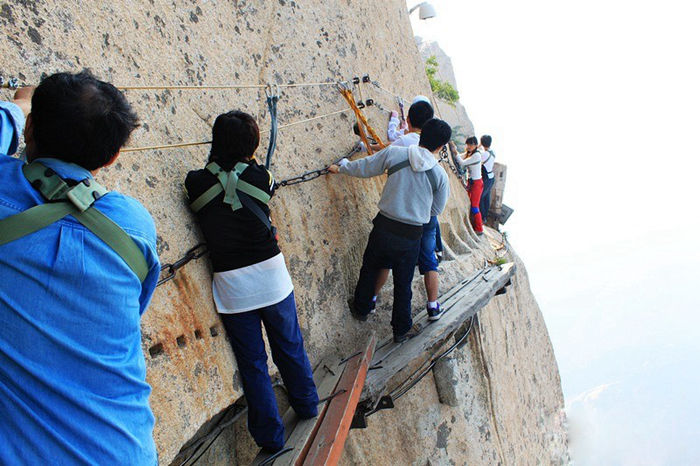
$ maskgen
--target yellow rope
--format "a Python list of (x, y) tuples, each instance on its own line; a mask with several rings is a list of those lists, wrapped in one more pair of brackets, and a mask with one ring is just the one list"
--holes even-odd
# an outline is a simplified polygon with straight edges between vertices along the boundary
[[(121, 153), (153, 150), (177, 148), (211, 144), (211, 141), (202, 141), (200, 142), (192, 142), (150, 146), (136, 147), (129, 147), (121, 149)], [(325, 114), (278, 126), (278, 130), (305, 123), (345, 112), (353, 110), (349, 108)], [(260, 131), (261, 134), (269, 133), (270, 129)]]
[(276, 86), (281, 87), (289, 87), (287, 88), (296, 87), (300, 87), (323, 86), (336, 86), (338, 82), (318, 82), (314, 83), (298, 83), (280, 84)]
[[(238, 85), (140, 85), (114, 86), (123, 91), (128, 90), (197, 90), (218, 89), (222, 90), (231, 89), (262, 89), (267, 87), (267, 84), (242, 84)], [(338, 82), (308, 82), (306, 83), (298, 83), (278, 84), (277, 87), (284, 88), (304, 87), (323, 86), (336, 86)]]
[[(334, 115), (347, 112), (353, 110), (348, 108), (326, 114), (301, 120), (286, 124), (280, 125), (277, 130), (289, 127), (308, 122)], [(262, 132), (269, 132), (269, 130), (266, 130)]]
[(129, 147), (121, 149), (121, 153), (128, 152), (145, 151), (150, 150), (167, 149), (183, 147), (202, 145), (211, 144), (211, 141), (203, 141), (201, 142), (193, 142), (172, 144), (162, 145), (149, 146), (139, 147)]
[(142, 86), (114, 86), (123, 91), (126, 90), (194, 90), (217, 89), (240, 89), (263, 88), (267, 87), (266, 85), (256, 84), (244, 84), (240, 85), (219, 85), (197, 86), (175, 85), (151, 86), (144, 85)]

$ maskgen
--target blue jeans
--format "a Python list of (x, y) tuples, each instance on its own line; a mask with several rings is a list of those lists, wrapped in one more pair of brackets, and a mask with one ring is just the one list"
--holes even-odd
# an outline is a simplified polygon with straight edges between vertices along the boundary
[(380, 269), (392, 269), (393, 275), (394, 295), (391, 325), (395, 335), (402, 335), (412, 328), (411, 307), (412, 291), (411, 286), (421, 242), (419, 238), (414, 240), (387, 231), (375, 226), (370, 234), (354, 296), (354, 304), (356, 312), (363, 315), (369, 314), (376, 283), (377, 275)]
[(480, 210), (482, 215), (482, 219), (485, 223), (488, 217), (488, 216), (491, 199), (490, 193), (495, 181), (495, 177), (491, 178), (486, 177), (482, 180), (484, 180), (484, 185), (480, 201)]
[(439, 224), (436, 216), (431, 216), (429, 223), (425, 224), (424, 223), (418, 260), (418, 266), (420, 274), (425, 274), (426, 272), (438, 270), (438, 262), (435, 253), (437, 249), (436, 245), (439, 228)]
[(265, 326), (274, 363), (278, 368), (288, 393), (290, 404), (300, 418), (310, 418), (317, 414), (318, 395), (313, 379), (311, 366), (303, 346), (303, 340), (297, 318), (293, 291), (287, 298), (276, 304), (252, 311), (233, 314), (220, 314), (236, 358), (248, 406), (248, 428), (258, 446), (274, 449), (281, 448), (284, 444), (284, 428), (278, 410), (267, 366), (267, 355), (262, 337), (261, 322)]

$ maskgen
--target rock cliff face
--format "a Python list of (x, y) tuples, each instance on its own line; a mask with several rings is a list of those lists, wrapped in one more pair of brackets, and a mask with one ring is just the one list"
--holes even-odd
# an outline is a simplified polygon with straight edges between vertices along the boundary
[[(0, 19), (6, 38), (0, 45), (0, 75), (19, 77), (22, 82), (37, 83), (43, 73), (91, 68), (95, 74), (120, 86), (148, 86), (324, 82), (342, 80), (365, 74), (405, 98), (430, 92), (421, 57), (415, 46), (404, 2), (298, 1), (169, 1), (90, 3), (10, 0), (0, 7)], [(559, 463), (566, 460), (566, 439), (560, 412), (563, 404), (557, 368), (544, 323), (530, 291), (522, 263), (510, 293), (494, 299), (483, 311), (469, 342), (388, 411), (373, 415), (368, 429), (351, 433), (343, 459), (344, 464), (514, 464)], [(350, 354), (358, 340), (372, 329), (381, 337), (390, 333), (390, 286), (381, 295), (377, 316), (363, 325), (349, 318), (346, 300), (354, 287), (368, 233), (384, 181), (382, 177), (366, 180), (324, 177), (305, 184), (280, 189), (270, 206), (295, 287), (300, 322), (312, 363), (329, 354)], [(200, 258), (180, 269), (174, 279), (158, 287), (143, 321), (143, 344), (152, 391), (151, 402), (157, 421), (154, 433), (162, 465), (171, 463), (186, 442), (209, 431), (213, 419), (242, 396), (235, 363), (212, 303), (208, 259)], [(185, 148), (124, 152), (116, 164), (97, 175), (101, 183), (139, 199), (154, 215), (159, 236), (158, 248), (162, 263), (172, 263), (202, 239), (185, 202), (182, 186), (186, 171), (203, 166), (209, 150), (205, 144)], [(193, 90), (159, 89), (125, 91), (143, 121), (130, 143), (131, 147), (208, 140), (215, 115), (237, 107), (256, 115), (262, 129), (270, 127), (262, 89), (247, 88), (235, 90)], [(279, 180), (327, 165), (345, 153), (355, 142), (347, 112), (280, 129), (272, 170)], [(491, 242), (476, 237), (465, 222), (466, 192), (451, 174), (452, 197), (440, 221), (447, 248), (442, 277), (444, 290), (494, 256), (500, 237), (491, 232)], [(281, 126), (348, 108), (333, 86), (283, 88), (278, 110)], [(224, 431), (200, 462), (208, 464), (244, 464), (255, 454), (243, 419)], [(395, 99), (367, 85), (362, 94), (390, 108)], [(387, 114), (372, 106), (366, 112), (380, 134), (385, 130)], [(422, 285), (416, 279), (414, 308), (422, 308), (425, 298)], [(259, 154), (264, 157), (265, 138)]]
[[(416, 37), (415, 40), (421, 56), (424, 61), (432, 56), (436, 57), (438, 65), (438, 72), (435, 78), (449, 83), (457, 90), (457, 85), (451, 59), (442, 49), (438, 43), (425, 40), (420, 37)], [(443, 119), (449, 122), (454, 129), (459, 133), (459, 143), (463, 142), (464, 138), (475, 135), (474, 127), (464, 107), (460, 102), (453, 106), (446, 102), (438, 100), (437, 104), (438, 110)]]

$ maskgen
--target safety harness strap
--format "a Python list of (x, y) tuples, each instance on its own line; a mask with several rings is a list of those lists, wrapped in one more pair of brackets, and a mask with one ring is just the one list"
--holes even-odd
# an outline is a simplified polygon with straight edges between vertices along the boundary
[(191, 209), (196, 213), (217, 197), (220, 193), (224, 192), (224, 203), (229, 205), (235, 211), (244, 206), (253, 213), (274, 234), (275, 229), (271, 224), (270, 219), (253, 199), (256, 199), (265, 204), (269, 202), (271, 198), (269, 194), (253, 185), (239, 178), (242, 173), (249, 165), (241, 162), (237, 163), (232, 170), (228, 172), (223, 170), (216, 162), (211, 162), (205, 168), (217, 177), (218, 182), (193, 201), (190, 205)]
[(148, 266), (144, 255), (131, 237), (118, 225), (93, 206), (94, 202), (109, 191), (93, 180), (86, 179), (71, 187), (51, 169), (38, 162), (23, 166), (23, 173), (32, 186), (41, 192), (48, 202), (31, 208), (13, 216), (0, 220), (0, 246), (35, 232), (69, 215), (73, 216), (115, 251), (139, 278), (142, 283), (148, 274)]
[(33, 207), (22, 212), (0, 220), (0, 246), (20, 238), (38, 231), (68, 215), (77, 211), (71, 204), (63, 202), (59, 203), (43, 204)]
[(220, 183), (216, 183), (191, 203), (190, 207), (193, 212), (199, 212), (202, 208), (208, 204), (222, 192), (223, 192), (223, 188)]
[(73, 213), (73, 216), (82, 224), (90, 230), (117, 253), (138, 277), (142, 283), (148, 274), (148, 266), (143, 254), (130, 236), (116, 223), (96, 208), (90, 208), (82, 212)]
[[(387, 175), (390, 176), (398, 171), (410, 166), (410, 162), (408, 159), (391, 166), (387, 171)], [(437, 191), (437, 177), (433, 171), (434, 167), (424, 172), (426, 175), (431, 186), (432, 192)]]

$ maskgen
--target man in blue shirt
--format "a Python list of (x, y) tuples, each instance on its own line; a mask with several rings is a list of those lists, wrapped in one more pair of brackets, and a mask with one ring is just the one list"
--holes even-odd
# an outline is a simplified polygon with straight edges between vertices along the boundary
[[(150, 388), (145, 379), (145, 361), (141, 347), (140, 318), (151, 298), (159, 275), (154, 220), (138, 201), (115, 192), (92, 193), (90, 208), (109, 218), (138, 255), (141, 267), (136, 268), (81, 221), (81, 211), (68, 215), (35, 231), (0, 245), (0, 438), (0, 464), (111, 464), (152, 465), (158, 463), (152, 434), (154, 419), (148, 404)], [(62, 179), (68, 187), (97, 185), (92, 176), (102, 167), (111, 164), (137, 124), (137, 117), (122, 94), (115, 87), (84, 72), (77, 74), (60, 73), (48, 77), (34, 90), (24, 132), (27, 160), (40, 167), (44, 176)], [(27, 164), (8, 155), (16, 150), (25, 115), (11, 102), (0, 102), (0, 237), (11, 231), (6, 221), (36, 206), (50, 204), (41, 188), (48, 178), (28, 182)], [(27, 102), (27, 90), (18, 93), (20, 107)]]

